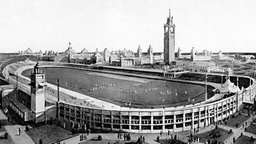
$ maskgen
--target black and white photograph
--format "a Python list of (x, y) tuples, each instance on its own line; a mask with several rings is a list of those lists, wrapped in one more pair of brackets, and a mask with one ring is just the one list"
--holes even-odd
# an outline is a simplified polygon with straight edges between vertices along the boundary
[(0, 0), (0, 144), (256, 144), (256, 0), (250, 0)]

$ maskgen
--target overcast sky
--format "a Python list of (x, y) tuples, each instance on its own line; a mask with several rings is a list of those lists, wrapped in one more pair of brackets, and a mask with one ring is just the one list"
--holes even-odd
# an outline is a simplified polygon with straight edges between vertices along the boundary
[(153, 48), (153, 51), (158, 52), (163, 51), (163, 25), (166, 21), (169, 9), (171, 9), (171, 15), (173, 15), (176, 26), (176, 51), (179, 46), (183, 52), (189, 52), (193, 46), (199, 51), (206, 49), (215, 52), (221, 51), (228, 52), (256, 52), (256, 0), (0, 0), (0, 52), (15, 52), (31, 48), (33, 52), (43, 50), (65, 51), (70, 41), (74, 50), (78, 52), (85, 48), (89, 51), (94, 51), (97, 47), (100, 51), (107, 47), (109, 50), (128, 49), (136, 51), (139, 45), (141, 45), (142, 50), (146, 51), (150, 44)]

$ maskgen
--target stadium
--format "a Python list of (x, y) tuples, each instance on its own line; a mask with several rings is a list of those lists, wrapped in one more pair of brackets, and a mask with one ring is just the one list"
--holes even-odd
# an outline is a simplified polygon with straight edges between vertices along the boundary
[[(45, 74), (46, 79), (45, 94), (45, 100), (55, 104), (58, 100), (57, 109), (57, 117), (63, 125), (79, 129), (86, 128), (109, 131), (120, 131), (136, 133), (143, 133), (176, 132), (197, 129), (227, 119), (236, 112), (240, 110), (245, 103), (252, 103), (256, 94), (255, 87), (255, 80), (247, 76), (221, 74), (198, 72), (195, 73), (186, 71), (178, 72), (166, 73), (161, 70), (148, 70), (129, 68), (122, 68), (106, 66), (98, 66), (92, 67), (84, 65), (44, 62), (40, 62), (40, 67)], [(3, 74), (8, 81), (13, 84), (17, 84), (18, 89), (30, 95), (30, 74), (36, 62), (18, 62), (7, 66), (3, 71)], [(30, 119), (27, 113), (17, 110), (25, 121)], [(10, 73), (17, 74), (18, 78), (13, 77)], [(176, 75), (169, 79), (168, 75)], [(57, 80), (59, 80), (59, 91), (57, 85)]]

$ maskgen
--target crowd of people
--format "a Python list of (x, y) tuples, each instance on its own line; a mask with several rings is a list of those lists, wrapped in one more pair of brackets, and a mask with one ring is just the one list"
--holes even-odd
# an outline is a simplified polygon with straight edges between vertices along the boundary
[(131, 139), (130, 133), (118, 133), (117, 136), (118, 140), (124, 139), (122, 140), (126, 141), (130, 141)]

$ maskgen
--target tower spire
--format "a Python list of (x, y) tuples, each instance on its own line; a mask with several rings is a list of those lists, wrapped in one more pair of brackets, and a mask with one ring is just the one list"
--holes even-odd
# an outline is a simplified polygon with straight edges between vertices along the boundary
[(171, 11), (169, 8), (169, 16), (167, 17), (167, 21), (165, 25), (164, 26), (164, 61), (167, 65), (168, 64), (173, 61), (175, 60), (175, 26), (173, 22), (173, 17), (171, 15)]

